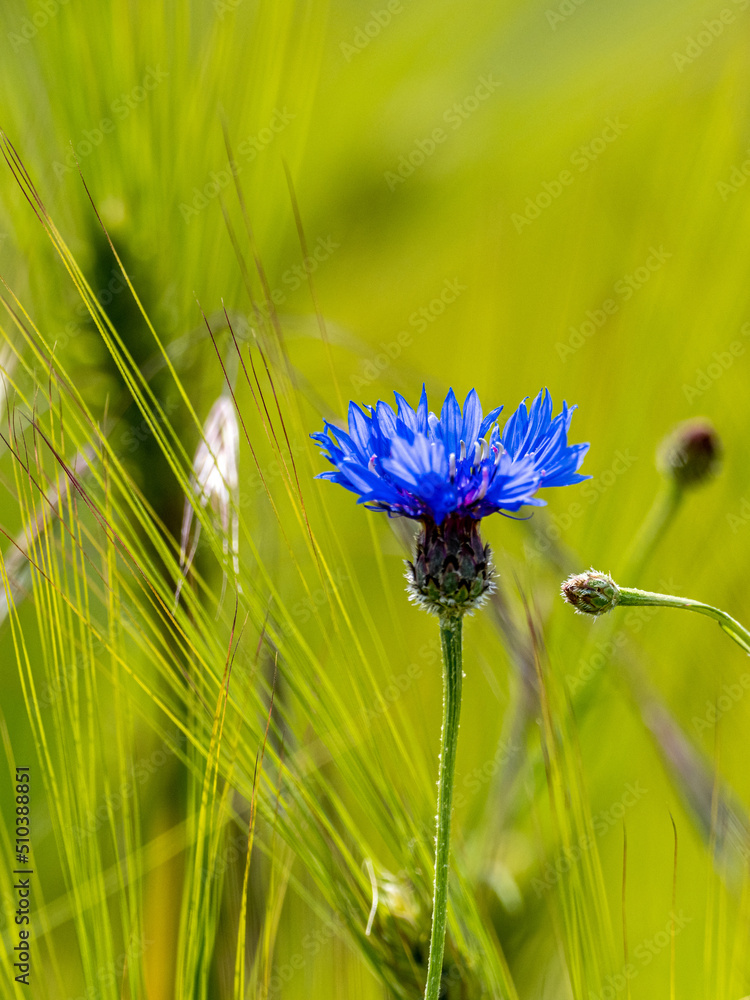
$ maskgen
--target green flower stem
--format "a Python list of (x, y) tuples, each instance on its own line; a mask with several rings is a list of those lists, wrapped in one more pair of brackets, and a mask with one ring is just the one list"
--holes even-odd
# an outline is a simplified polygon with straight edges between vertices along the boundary
[(638, 589), (618, 587), (619, 595), (617, 604), (623, 606), (653, 606), (670, 607), (693, 611), (710, 617), (717, 622), (720, 626), (741, 648), (750, 654), (750, 632), (730, 616), (719, 609), (694, 600), (644, 591)]
[(444, 666), (443, 685), (443, 714), (437, 810), (437, 821), (433, 915), (425, 1000), (439, 1000), (446, 929), (450, 848), (450, 836), (454, 775), (460, 715), (462, 683), (462, 615), (445, 615), (440, 617), (440, 627)]
[(657, 494), (652, 506), (642, 523), (636, 535), (625, 563), (625, 568), (622, 573), (622, 578), (627, 578), (637, 582), (642, 575), (652, 556), (674, 520), (685, 494), (684, 488), (673, 480), (668, 480)]

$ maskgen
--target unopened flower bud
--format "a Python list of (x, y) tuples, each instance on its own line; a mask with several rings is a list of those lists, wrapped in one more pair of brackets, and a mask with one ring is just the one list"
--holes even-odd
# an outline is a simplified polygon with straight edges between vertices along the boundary
[(712, 477), (717, 470), (721, 454), (721, 442), (716, 431), (711, 422), (704, 418), (695, 418), (679, 424), (669, 436), (663, 441), (658, 453), (657, 460), (662, 472), (682, 488), (698, 486)]
[(585, 573), (572, 575), (562, 583), (561, 592), (563, 599), (574, 607), (577, 613), (597, 615), (602, 614), (611, 610), (620, 603), (620, 590), (612, 578), (607, 574), (596, 571), (592, 568)]

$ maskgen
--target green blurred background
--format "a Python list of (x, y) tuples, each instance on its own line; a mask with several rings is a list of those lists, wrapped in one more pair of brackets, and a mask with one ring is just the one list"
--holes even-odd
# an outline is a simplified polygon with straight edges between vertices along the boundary
[[(750, 991), (750, 971), (731, 949), (745, 914), (736, 885), (711, 909), (714, 868), (705, 838), (614, 660), (590, 666), (601, 624), (573, 616), (556, 595), (563, 575), (590, 565), (617, 574), (660, 485), (653, 453), (676, 422), (700, 415), (713, 420), (725, 447), (717, 481), (690, 497), (641, 581), (619, 581), (706, 600), (748, 623), (750, 363), (748, 3), (585, 0), (453, 4), (442, 2), (165, 2), (4, 0), (0, 14), (0, 124), (25, 162), (48, 210), (139, 364), (155, 353), (113, 264), (74, 159), (161, 337), (169, 343), (201, 329), (199, 305), (213, 318), (222, 305), (247, 316), (250, 304), (227, 223), (250, 257), (221, 128), (227, 134), (309, 424), (341, 417), (348, 398), (371, 403), (398, 390), (414, 402), (424, 380), (434, 406), (451, 385), (461, 398), (475, 385), (486, 408), (502, 402), (510, 409), (546, 384), (556, 402), (577, 403), (572, 439), (592, 442), (585, 468), (592, 481), (548, 496), (549, 508), (523, 524), (494, 517), (484, 528), (520, 624), (523, 592), (544, 619), (552, 670), (572, 694), (583, 671), (601, 673), (587, 711), (577, 718), (582, 770), (593, 816), (609, 815), (631, 785), (645, 790), (627, 809), (627, 928), (631, 951), (666, 927), (673, 904), (673, 816), (679, 836), (676, 900), (688, 920), (676, 940), (677, 996), (737, 1000)], [(95, 413), (109, 403), (121, 416), (115, 444), (171, 532), (178, 533), (183, 502), (153, 441), (131, 449), (140, 420), (96, 331), (77, 310), (78, 296), (8, 169), (0, 186), (0, 272), (50, 342), (55, 340)], [(667, 611), (621, 629), (626, 657), (638, 662), (685, 733), (750, 809), (747, 757), (748, 699), (734, 699), (717, 726), (700, 724), (716, 699), (748, 669), (742, 654), (706, 621)], [(314, 518), (325, 504), (348, 563), (340, 578), (344, 602), (351, 601), (349, 572), (361, 587), (396, 676), (432, 641), (435, 625), (402, 598), (403, 539), (385, 518), (357, 510), (350, 495), (310, 479), (324, 462), (301, 432), (292, 442)], [(497, 841), (505, 886), (491, 907), (521, 997), (566, 997), (555, 957), (561, 947), (532, 883), (556, 853), (525, 812)], [(466, 682), (457, 781), (467, 792), (456, 813), (456, 851), (468, 850), (494, 784), (466, 779), (493, 758), (518, 686), (492, 613), (473, 618), (466, 628)], [(357, 952), (329, 937), (319, 955), (283, 987), (283, 997), (385, 995)], [(441, 690), (439, 666), (429, 662), (399, 700), (409, 753), (436, 774)], [(240, 482), (251, 531), (290, 608), (302, 599), (243, 444)], [(221, 388), (222, 373), (204, 337), (174, 362), (198, 415), (203, 420)], [(31, 749), (7, 622), (0, 634), (4, 704), (17, 761)], [(621, 953), (622, 809), (596, 839)], [(276, 961), (281, 967), (318, 919), (293, 893), (282, 910)], [(635, 962), (632, 997), (668, 995), (669, 946)], [(293, 181), (331, 350), (324, 349), (305, 272), (284, 166)], [(0, 520), (11, 536), (20, 528), (11, 489), (0, 497)], [(175, 403), (175, 422), (191, 455), (198, 436)], [(169, 996), (171, 978), (151, 969), (149, 997)], [(396, 782), (404, 775), (384, 733), (382, 751)], [(161, 372), (152, 383), (163, 404), (177, 397)], [(428, 786), (417, 793), (427, 830), (431, 819)], [(325, 661), (325, 636), (310, 628), (309, 640)], [(71, 997), (84, 990), (70, 957)], [(390, 593), (373, 570), (381, 551)], [(521, 799), (534, 802), (533, 782), (523, 779)], [(346, 685), (346, 661), (330, 661)], [(8, 452), (2, 456), (4, 481), (12, 479)]]

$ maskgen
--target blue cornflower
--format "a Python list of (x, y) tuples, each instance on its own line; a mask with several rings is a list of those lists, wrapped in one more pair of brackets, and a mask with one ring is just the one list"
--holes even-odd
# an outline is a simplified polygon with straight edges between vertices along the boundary
[(411, 599), (432, 613), (455, 618), (480, 606), (494, 587), (490, 548), (479, 538), (479, 519), (497, 511), (514, 512), (526, 505), (537, 506), (545, 504), (536, 494), (540, 487), (570, 485), (588, 478), (577, 473), (589, 444), (568, 445), (567, 440), (573, 409), (563, 404), (562, 412), (553, 418), (549, 391), (542, 390), (528, 409), (525, 399), (500, 431), (497, 421), (501, 406), (483, 416), (476, 389), (469, 392), (462, 411), (451, 388), (443, 404), (440, 417), (429, 411), (425, 387), (416, 411), (396, 392), (397, 412), (384, 402), (362, 408), (350, 402), (348, 433), (326, 422), (325, 432), (312, 435), (336, 470), (317, 476), (340, 484), (359, 496), (359, 502), (370, 508), (421, 521), (413, 562), (406, 562)]
[(372, 509), (440, 525), (451, 513), (476, 520), (498, 511), (515, 512), (524, 505), (539, 506), (546, 502), (535, 495), (541, 487), (572, 485), (588, 477), (577, 474), (589, 444), (568, 445), (567, 436), (574, 407), (563, 404), (562, 412), (553, 418), (550, 392), (542, 389), (528, 410), (525, 399), (500, 431), (496, 421), (503, 407), (494, 408), (484, 417), (476, 390), (470, 390), (462, 411), (451, 388), (439, 416), (429, 411), (425, 387), (416, 411), (396, 392), (397, 412), (383, 402), (363, 409), (352, 402), (349, 407), (348, 433), (326, 422), (325, 432), (312, 435), (336, 470), (316, 477), (339, 483), (359, 496), (359, 502)]
[(362, 408), (350, 402), (347, 432), (326, 422), (324, 432), (311, 435), (335, 469), (317, 476), (340, 484), (357, 495), (364, 506), (421, 522), (412, 559), (406, 562), (409, 599), (439, 617), (444, 665), (443, 710), (435, 858), (434, 903), (425, 1000), (438, 1000), (442, 977), (448, 894), (451, 812), (462, 683), (462, 617), (482, 605), (495, 587), (490, 547), (480, 539), (479, 521), (491, 512), (515, 512), (525, 505), (543, 505), (537, 493), (541, 487), (570, 485), (587, 478), (577, 473), (589, 445), (567, 443), (573, 409), (564, 404), (561, 413), (553, 417), (552, 400), (545, 388), (528, 408), (525, 399), (500, 431), (498, 422), (501, 406), (483, 415), (477, 391), (470, 390), (462, 410), (451, 388), (438, 415), (429, 411), (425, 387), (416, 410), (396, 392), (396, 412), (384, 402)]

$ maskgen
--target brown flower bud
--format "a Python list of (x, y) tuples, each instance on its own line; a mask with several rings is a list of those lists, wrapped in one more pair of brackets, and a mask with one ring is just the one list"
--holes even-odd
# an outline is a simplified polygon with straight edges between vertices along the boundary
[(721, 442), (716, 431), (711, 422), (704, 418), (695, 418), (679, 424), (669, 436), (663, 441), (658, 453), (657, 460), (662, 472), (667, 476), (673, 479), (678, 486), (688, 488), (700, 485), (710, 479), (717, 471), (721, 455)]

